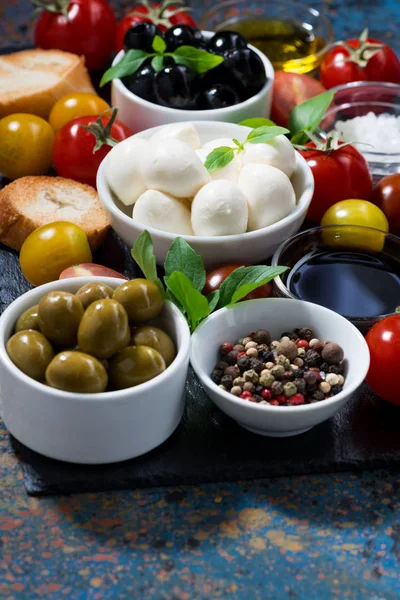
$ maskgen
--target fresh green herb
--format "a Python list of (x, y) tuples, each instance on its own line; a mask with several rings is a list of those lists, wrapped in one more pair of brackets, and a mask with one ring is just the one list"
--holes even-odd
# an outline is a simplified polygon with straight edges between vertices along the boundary
[(234, 138), (232, 141), (235, 145), (235, 147), (222, 146), (215, 149), (207, 155), (206, 160), (204, 164), (207, 170), (211, 173), (226, 166), (234, 159), (235, 155), (243, 151), (247, 143), (255, 144), (264, 143), (270, 141), (279, 135), (283, 135), (290, 132), (286, 128), (275, 126), (268, 126), (262, 125), (249, 133), (246, 139), (243, 143)]
[(247, 137), (246, 142), (254, 144), (266, 143), (278, 136), (283, 134), (289, 133), (288, 129), (282, 127), (274, 126), (262, 126), (252, 130)]
[(165, 52), (167, 47), (163, 39), (159, 36), (155, 36), (152, 45), (154, 52), (148, 53), (142, 50), (129, 50), (117, 64), (111, 67), (104, 73), (100, 83), (100, 87), (114, 79), (123, 77), (134, 74), (142, 65), (146, 59), (151, 58), (153, 69), (157, 72), (162, 69), (164, 61), (164, 57), (169, 57), (173, 59), (175, 63), (184, 65), (191, 69), (198, 74), (202, 74), (212, 69), (221, 64), (225, 59), (221, 56), (215, 55), (203, 50), (189, 46), (181, 46), (173, 52)]
[(184, 308), (188, 319), (191, 332), (193, 332), (199, 323), (210, 314), (210, 310), (207, 298), (196, 289), (190, 280), (184, 273), (178, 271), (171, 274), (167, 281), (167, 286), (169, 290), (176, 298)]
[(153, 40), (152, 45), (153, 50), (157, 53), (162, 54), (164, 53), (167, 48), (167, 46), (164, 40), (161, 36), (157, 35), (156, 35)]
[(164, 280), (166, 284), (170, 276), (175, 272), (182, 272), (187, 276), (197, 290), (201, 292), (203, 290), (206, 280), (206, 273), (201, 256), (199, 256), (183, 238), (177, 237), (172, 244), (167, 254), (164, 266), (165, 272), (165, 276)]
[(212, 292), (206, 296), (201, 293), (205, 285), (206, 273), (202, 259), (187, 243), (182, 237), (176, 237), (169, 250), (164, 264), (165, 274), (164, 281), (167, 288), (166, 292), (157, 274), (156, 265), (156, 259), (154, 255), (152, 238), (148, 231), (144, 231), (137, 240), (131, 253), (134, 260), (139, 266), (147, 279), (156, 283), (162, 291), (163, 297), (172, 302), (180, 309), (187, 319), (192, 332), (213, 310), (236, 303), (245, 297), (249, 293), (287, 270), (287, 267), (252, 266), (248, 267), (240, 267), (231, 273), (218, 290)]
[(100, 87), (102, 87), (109, 82), (114, 79), (134, 74), (142, 65), (149, 56), (153, 56), (155, 55), (150, 55), (144, 51), (140, 50), (129, 50), (116, 65), (111, 67), (104, 73), (100, 82)]
[(275, 123), (269, 119), (264, 118), (260, 117), (261, 118), (253, 118), (247, 119), (239, 123), (239, 125), (244, 126), (246, 126), (250, 128), (257, 128), (263, 126), (275, 126)]
[(156, 259), (153, 248), (153, 242), (150, 234), (146, 229), (136, 241), (131, 251), (132, 257), (143, 273), (146, 279), (156, 284), (159, 288), (165, 297), (165, 291), (162, 283), (157, 274)]
[(218, 289), (211, 292), (207, 295), (207, 300), (209, 305), (210, 313), (215, 309), (218, 304), (220, 295), (220, 293), (219, 289)]
[(216, 149), (207, 155), (206, 160), (204, 164), (205, 168), (211, 173), (226, 166), (234, 159), (236, 148), (232, 148), (225, 146), (223, 146)]
[(184, 65), (191, 69), (197, 73), (202, 74), (220, 65), (225, 59), (221, 56), (215, 55), (203, 50), (189, 46), (180, 46), (171, 54), (166, 54), (166, 56), (171, 56), (176, 63)]
[(276, 267), (257, 265), (258, 266), (239, 267), (228, 276), (222, 284), (220, 288), (220, 292), (219, 307), (223, 307), (237, 302), (244, 298), (249, 293), (272, 280), (272, 279), (286, 271), (289, 267)]
[(159, 55), (158, 55), (154, 57), (151, 62), (151, 65), (154, 71), (157, 73), (163, 69), (164, 63), (164, 57)]
[[(296, 106), (291, 113), (288, 126), (292, 137), (291, 142), (298, 144), (304, 143), (305, 136), (308, 138), (304, 132), (307, 130), (313, 133), (318, 127), (334, 97), (334, 92), (325, 92)], [(300, 138), (299, 134), (303, 134)]]

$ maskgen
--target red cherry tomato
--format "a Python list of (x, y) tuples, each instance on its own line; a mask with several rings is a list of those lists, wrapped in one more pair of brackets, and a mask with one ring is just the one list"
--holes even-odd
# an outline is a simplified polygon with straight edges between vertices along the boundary
[(59, 12), (46, 11), (46, 3), (42, 1), (43, 10), (36, 26), (35, 33), (35, 45), (44, 49), (58, 49), (84, 56), (86, 65), (89, 70), (100, 69), (110, 57), (115, 47), (116, 18), (109, 4), (104, 0), (58, 0)]
[(326, 91), (320, 82), (308, 75), (281, 71), (275, 73), (273, 88), (273, 94), (271, 110), (271, 120), (278, 125), (283, 127), (287, 127), (290, 115), (294, 107), (303, 102)]
[[(73, 179), (80, 182), (96, 186), (96, 176), (99, 165), (115, 144), (133, 135), (132, 131), (122, 123), (118, 121), (113, 121), (110, 129), (110, 122), (117, 112), (113, 112), (113, 116), (107, 115), (99, 117), (96, 122), (96, 117), (88, 116), (76, 118), (64, 125), (58, 132), (55, 138), (53, 149), (53, 162), (59, 176)], [(94, 151), (98, 137), (105, 140), (98, 150)], [(98, 131), (97, 135), (81, 126), (89, 126)]]
[(392, 315), (378, 322), (367, 334), (366, 339), (370, 353), (370, 366), (366, 380), (375, 393), (382, 397), (386, 401), (396, 405), (400, 405), (400, 396), (398, 386), (398, 359), (400, 351), (400, 315)]
[(378, 206), (383, 211), (389, 222), (389, 231), (396, 235), (400, 235), (400, 173), (396, 173), (382, 178), (373, 191), (371, 196), (370, 201)]
[(163, 34), (171, 27), (178, 24), (187, 25), (197, 28), (197, 24), (188, 12), (186, 6), (175, 6), (166, 0), (162, 4), (158, 3), (153, 3), (148, 5), (140, 4), (136, 5), (120, 22), (117, 29), (116, 40), (116, 44), (117, 52), (124, 48), (124, 37), (127, 31), (134, 25), (141, 22), (148, 22), (156, 24)]
[(315, 145), (312, 141), (305, 145), (312, 149), (308, 151), (300, 151), (306, 160), (314, 176), (315, 186), (314, 194), (306, 217), (315, 222), (320, 222), (327, 209), (338, 202), (347, 199), (355, 199), (368, 200), (372, 190), (372, 179), (367, 162), (361, 154), (351, 145), (340, 147), (329, 154), (315, 150)]
[[(336, 86), (356, 81), (382, 81), (396, 83), (400, 83), (400, 60), (392, 49), (388, 46), (377, 40), (368, 38), (364, 41), (360, 35), (360, 39), (351, 39), (346, 42), (348, 48), (340, 44), (329, 51), (326, 55), (321, 65), (320, 74), (320, 79), (323, 85), (328, 89), (332, 88)], [(380, 44), (384, 47), (376, 51), (374, 55), (368, 59), (368, 52), (372, 49), (370, 44)]]
[[(206, 295), (213, 291), (217, 290), (223, 282), (233, 271), (242, 266), (250, 266), (247, 264), (241, 263), (243, 264), (234, 264), (224, 265), (213, 270), (208, 273), (206, 279), (206, 283), (203, 292)], [(271, 282), (268, 282), (248, 294), (243, 300), (247, 300), (270, 297), (272, 296), (273, 286)]]

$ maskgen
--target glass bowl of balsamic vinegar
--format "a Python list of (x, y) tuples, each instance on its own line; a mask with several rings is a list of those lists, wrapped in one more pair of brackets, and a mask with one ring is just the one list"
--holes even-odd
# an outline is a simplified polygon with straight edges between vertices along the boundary
[(289, 266), (288, 271), (274, 280), (274, 294), (279, 297), (292, 298), (313, 302), (331, 309), (347, 318), (364, 334), (379, 320), (395, 312), (400, 303), (400, 238), (376, 229), (352, 225), (333, 225), (325, 227), (317, 227), (298, 233), (282, 244), (276, 251), (272, 259), (272, 265)]
[(327, 46), (334, 41), (334, 34), (330, 22), (317, 10), (296, 2), (284, 0), (228, 0), (214, 6), (204, 14), (199, 28), (215, 31), (235, 31), (243, 35), (249, 43), (255, 46), (269, 58), (275, 69), (301, 73), (307, 73), (315, 70), (320, 66)]

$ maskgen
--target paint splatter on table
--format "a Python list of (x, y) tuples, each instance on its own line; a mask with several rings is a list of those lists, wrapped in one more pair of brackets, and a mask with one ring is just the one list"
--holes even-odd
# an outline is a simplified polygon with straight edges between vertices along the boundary
[[(156, 600), (213, 600), (218, 598), (263, 600), (280, 598), (397, 600), (400, 596), (399, 566), (400, 556), (400, 524), (399, 511), (400, 471), (283, 478), (258, 482), (78, 495), (58, 498), (30, 498), (25, 493), (18, 458), (12, 453), (5, 427), (0, 423), (0, 600), (39, 599), (98, 600), (142, 598)], [(396, 0), (351, 0), (317, 3), (333, 21), (337, 38), (355, 34), (368, 24), (373, 36), (389, 41), (400, 53), (400, 41), (396, 34), (400, 24), (400, 6)], [(28, 0), (8, 0), (0, 5), (0, 44), (2, 48), (24, 46), (32, 41), (32, 15)], [(121, 15), (129, 3), (113, 2)], [(204, 7), (212, 4), (211, 0), (195, 3)]]

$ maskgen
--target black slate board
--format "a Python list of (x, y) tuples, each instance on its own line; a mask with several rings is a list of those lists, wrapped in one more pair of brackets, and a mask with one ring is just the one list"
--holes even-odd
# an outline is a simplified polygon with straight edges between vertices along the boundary
[(328, 421), (306, 433), (292, 438), (266, 438), (246, 431), (217, 409), (204, 393), (195, 375), (190, 371), (187, 387), (187, 404), (183, 419), (175, 432), (162, 446), (139, 458), (111, 465), (99, 466), (87, 466), (73, 465), (45, 458), (12, 440), (13, 449), (19, 455), (27, 491), (33, 495), (67, 494), (80, 492), (213, 482), (255, 479), (284, 475), (395, 467), (400, 461), (399, 411), (376, 397), (365, 384), (340, 413)]
[[(217, 481), (264, 478), (272, 476), (356, 469), (387, 468), (400, 463), (400, 413), (373, 394), (365, 384), (337, 416), (310, 431), (294, 438), (276, 439), (258, 436), (243, 429), (216, 408), (203, 391), (194, 373), (190, 371), (187, 387), (187, 402), (184, 416), (176, 431), (163, 445), (142, 457), (121, 463), (103, 466), (89, 466), (73, 465), (42, 457), (11, 438), (12, 449), (19, 455), (27, 492), (32, 495), (65, 494), (77, 492), (198, 483)], [(18, 254), (0, 245), (0, 313), (17, 297), (30, 288), (19, 269)], [(114, 233), (110, 232), (101, 250), (96, 253), (94, 260), (131, 277), (139, 275), (127, 247)]]

